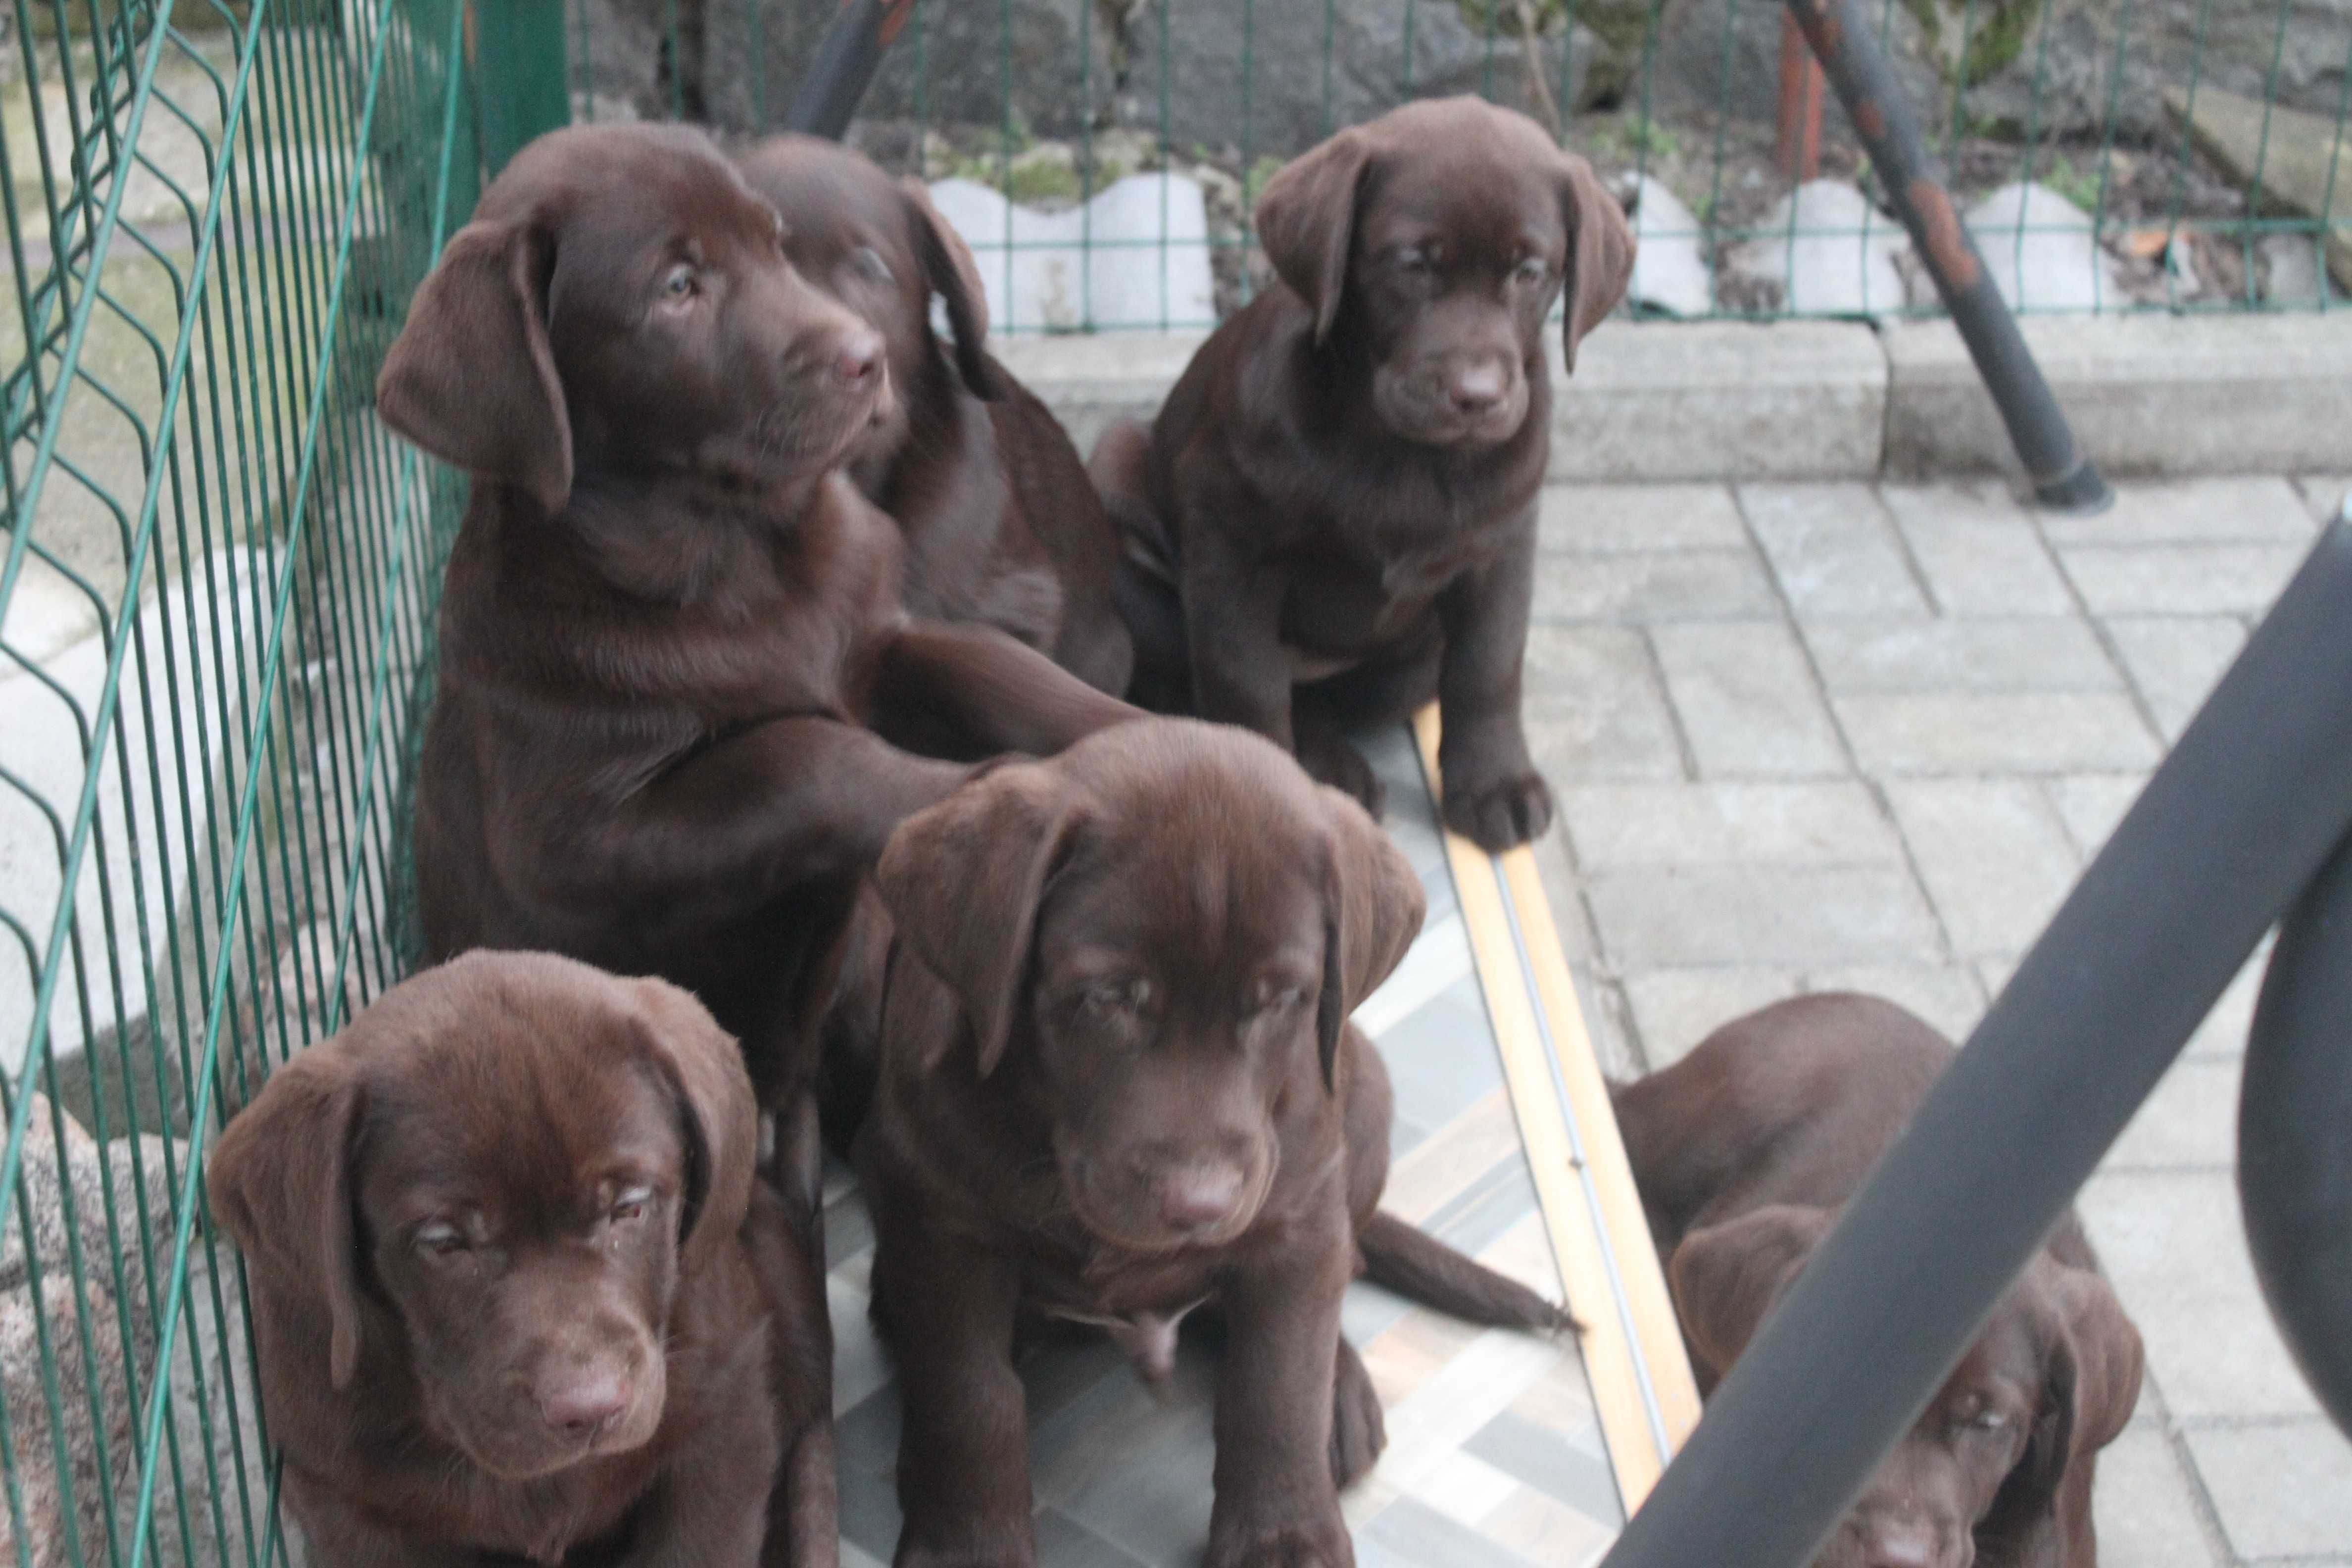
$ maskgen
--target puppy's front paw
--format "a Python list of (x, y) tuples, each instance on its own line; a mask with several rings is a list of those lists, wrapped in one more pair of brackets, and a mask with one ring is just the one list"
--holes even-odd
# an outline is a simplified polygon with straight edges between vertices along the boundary
[(1444, 815), (1447, 825), (1491, 853), (1498, 853), (1543, 835), (1552, 821), (1553, 803), (1547, 784), (1531, 769), (1484, 783), (1474, 778), (1463, 780), (1459, 787), (1449, 778), (1444, 794)]
[(1352, 1568), (1355, 1562), (1350, 1536), (1335, 1505), (1325, 1519), (1259, 1527), (1223, 1528), (1223, 1520), (1213, 1524), (1205, 1568)]
[(1335, 731), (1302, 727), (1297, 736), (1295, 751), (1297, 762), (1311, 777), (1353, 796), (1376, 821), (1383, 814), (1385, 789), (1365, 759), (1343, 735)]
[(1353, 1347), (1343, 1338), (1339, 1344), (1330, 1454), (1335, 1486), (1343, 1489), (1369, 1472), (1385, 1447), (1384, 1413), (1365, 1367)]

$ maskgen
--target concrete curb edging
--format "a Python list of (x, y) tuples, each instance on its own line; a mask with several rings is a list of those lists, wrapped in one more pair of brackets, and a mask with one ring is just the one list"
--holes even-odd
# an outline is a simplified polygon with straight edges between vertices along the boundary
[[(1552, 352), (1558, 402), (1550, 476), (1555, 481), (1850, 479), (1972, 472), (2021, 472), (1992, 403), (1949, 321), (1630, 322), (1609, 321), (1580, 345), (1576, 376), (1563, 382), (1556, 341)], [(2022, 333), (2087, 451), (2109, 477), (2180, 477), (2229, 473), (2338, 470), (2352, 466), (2352, 310), (2314, 314), (2025, 318)], [(1206, 334), (1192, 332), (1001, 338), (993, 352), (1063, 419), (1084, 454), (1112, 420), (1150, 415)]]

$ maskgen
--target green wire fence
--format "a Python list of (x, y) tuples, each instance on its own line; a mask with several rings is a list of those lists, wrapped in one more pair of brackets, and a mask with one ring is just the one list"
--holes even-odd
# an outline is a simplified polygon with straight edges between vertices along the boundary
[[(0, 310), (0, 1563), (141, 1564), (289, 1562), (236, 1267), (203, 1216), (203, 1147), (270, 1068), (400, 975), (411, 956), (404, 795), (431, 665), (435, 598), (463, 483), (388, 437), (370, 412), (373, 375), (414, 288), (492, 169), (530, 132), (563, 118), (690, 117), (746, 135), (773, 125), (835, 0), (0, 0), (0, 154), (12, 313)], [(1731, 316), (1913, 310), (1893, 222), (1880, 214), (1832, 109), (1805, 199), (1781, 158), (1776, 0), (930, 0), (895, 42), (852, 136), (889, 166), (932, 180), (1000, 289), (999, 331), (1204, 327), (1265, 283), (1248, 212), (1272, 169), (1328, 132), (1418, 94), (1475, 90), (1559, 121), (1563, 137), (1622, 181), (1644, 238), (1643, 310)], [(2336, 194), (2352, 88), (2352, 18), (2315, 0), (1885, 0), (1885, 27), (1967, 196), (2039, 181), (2001, 241), (2028, 283), (2022, 309), (2328, 309), (2352, 279), (2352, 216)], [(2089, 297), (2035, 298), (2029, 252), (2063, 240), (2086, 258)], [(1878, 294), (1816, 287), (1846, 270)]]
[[(1537, 114), (1621, 182), (1649, 253), (1635, 284), (1635, 313), (1751, 318), (1932, 313), (1937, 307), (1895, 219), (1875, 203), (1858, 142), (1832, 102), (1812, 160), (1781, 158), (1782, 8), (1777, 0), (965, 0), (921, 5), (875, 81), (852, 139), (898, 172), (968, 181), (1041, 214), (967, 198), (950, 210), (990, 275), (999, 331), (1205, 328), (1263, 281), (1247, 215), (1271, 169), (1331, 131), (1418, 95), (1473, 91)], [(2352, 169), (2339, 176), (2352, 99), (2352, 12), (2324, 0), (1880, 0), (1880, 31), (1974, 217), (1980, 248), (2020, 312), (2331, 308), (2352, 293)], [(684, 118), (750, 133), (774, 126), (834, 0), (569, 0), (572, 117)], [(1123, 178), (1166, 174), (1166, 207), (1125, 194), (1107, 231), (1098, 205)], [(1110, 300), (1095, 270), (1103, 258), (1131, 282)]]
[(464, 10), (453, 0), (9, 0), (0, 139), (10, 278), (0, 398), (7, 510), (0, 544), (0, 1562), (122, 1564), (283, 1562), (275, 1471), (256, 1404), (240, 1276), (203, 1216), (202, 1143), (272, 1066), (400, 973), (404, 960), (400, 820), (441, 563), (460, 496), (452, 478), (394, 441), (372, 418), (372, 380), (406, 298), (478, 191)]

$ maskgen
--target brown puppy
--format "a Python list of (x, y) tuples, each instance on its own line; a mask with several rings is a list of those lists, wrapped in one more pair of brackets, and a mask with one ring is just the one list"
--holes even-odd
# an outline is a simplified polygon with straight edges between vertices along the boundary
[[(897, 401), (892, 415), (868, 430), (852, 455), (849, 469), (866, 496), (894, 518), (908, 543), (902, 597), (916, 616), (990, 624), (1039, 649), (1101, 690), (1124, 692), (1133, 661), (1129, 637), (1110, 598), (1118, 542), (1075, 447), (1050, 411), (986, 352), (986, 296), (965, 243), (934, 209), (919, 182), (893, 180), (862, 155), (826, 140), (788, 134), (768, 140), (738, 157), (748, 184), (777, 207), (786, 224), (785, 249), (801, 273), (883, 333)], [(954, 342), (952, 360), (932, 329), (931, 298), (942, 300)]]
[(318, 1563), (332, 1568), (583, 1562), (614, 1564), (830, 1564), (837, 1560), (825, 1295), (793, 1211), (754, 1174), (757, 1112), (736, 1045), (689, 994), (657, 980), (626, 982), (551, 954), (478, 953), (394, 986), (340, 1034), (292, 1058), (220, 1134), (206, 1173), (211, 1205), (249, 1266), (265, 1413), (284, 1454), (286, 1491)]
[(839, 931), (858, 882), (901, 816), (942, 796), (967, 770), (894, 747), (890, 735), (950, 732), (966, 752), (1046, 752), (1131, 712), (998, 632), (908, 622), (897, 604), (898, 532), (837, 469), (887, 405), (890, 377), (880, 334), (796, 273), (782, 251), (780, 220), (700, 132), (625, 124), (562, 130), (527, 146), (493, 184), (419, 291), (379, 379), (378, 407), (394, 429), (477, 476), (442, 596), (439, 678), (417, 784), (418, 884), (428, 950), (437, 958), (479, 946), (557, 950), (624, 973), (658, 973), (693, 989), (743, 1043), (763, 1105), (783, 1104), (807, 1081)]
[[(1952, 1060), (1952, 1047), (1916, 1016), (1876, 998), (1832, 993), (1794, 998), (1725, 1025), (1678, 1064), (1615, 1091), (1617, 1116), (1703, 1389), (1725, 1373)], [(2140, 1338), (2096, 1268), (2078, 1222), (2071, 1213), (1996, 1308), (1981, 1334), (1876, 1475), (1817, 1563), (1828, 1568), (2095, 1568), (2091, 1503), (2095, 1453), (2120, 1432), (2137, 1400), (2143, 1363)]]
[(1401, 959), (1420, 924), (1423, 898), (1404, 858), (1345, 795), (1314, 785), (1279, 749), (1235, 729), (1175, 721), (1121, 725), (1047, 763), (1005, 765), (906, 823), (883, 855), (876, 879), (899, 934), (884, 1008), (881, 1086), (860, 1142), (860, 1167), (877, 1226), (873, 1308), (904, 1376), (907, 1412), (898, 1468), (905, 1521), (898, 1563), (1027, 1564), (1034, 1556), (1022, 1389), (1010, 1357), (1023, 1311), (1108, 1325), (1147, 1376), (1165, 1375), (1179, 1320), (1213, 1300), (1230, 1335), (1218, 1394), (1210, 1564), (1352, 1563), (1336, 1490), (1369, 1468), (1383, 1443), (1380, 1408), (1361, 1363), (1339, 1334), (1341, 1296), (1357, 1269), (1480, 1322), (1553, 1330), (1566, 1321), (1554, 1307), (1375, 1209), (1387, 1175), (1391, 1094), (1381, 1059), (1347, 1016)]
[(1093, 472), (1129, 544), (1117, 587), (1136, 639), (1139, 701), (1245, 726), (1294, 751), (1311, 773), (1379, 810), (1379, 785), (1340, 730), (1403, 715), (1434, 694), (1441, 702), (1447, 822), (1494, 850), (1538, 836), (1549, 824), (1551, 801), (1528, 756), (1519, 717), (1521, 668), (1532, 588), (1536, 496), (1547, 466), (1551, 413), (1542, 321), (1564, 287), (1566, 359), (1623, 294), (1634, 247), (1624, 216), (1582, 159), (1562, 153), (1526, 117), (1466, 98), (1416, 102), (1339, 134), (1280, 171), (1256, 211), (1260, 237), (1280, 282), (1231, 319), (1199, 351), (1152, 426), (1116, 426), (1096, 448)]

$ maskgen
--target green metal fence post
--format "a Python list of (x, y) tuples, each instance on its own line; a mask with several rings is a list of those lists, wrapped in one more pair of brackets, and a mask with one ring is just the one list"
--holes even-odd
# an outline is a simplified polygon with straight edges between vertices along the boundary
[(538, 135), (569, 122), (564, 0), (472, 0), (470, 8), (475, 47), (476, 101), (486, 174), (494, 177), (516, 151)]

